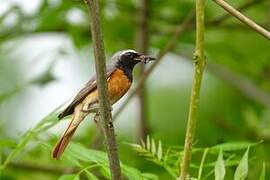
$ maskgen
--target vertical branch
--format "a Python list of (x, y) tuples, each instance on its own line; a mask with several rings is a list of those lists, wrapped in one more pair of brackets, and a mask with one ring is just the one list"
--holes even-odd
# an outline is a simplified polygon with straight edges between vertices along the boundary
[(102, 127), (103, 132), (105, 137), (106, 146), (108, 154), (109, 161), (111, 174), (113, 180), (117, 180), (121, 179), (121, 173), (120, 164), (118, 156), (116, 140), (113, 125), (111, 112), (111, 108), (108, 99), (108, 92), (107, 88), (108, 88), (106, 79), (105, 74), (106, 74), (105, 69), (106, 64), (105, 63), (105, 53), (101, 29), (100, 21), (99, 0), (87, 0), (88, 7), (90, 11), (91, 21), (91, 32), (93, 41), (95, 61), (95, 66), (97, 77), (97, 85), (99, 100), (99, 109)]
[(204, 12), (205, 0), (196, 0), (196, 47), (194, 55), (193, 64), (194, 62), (194, 73), (192, 89), (190, 102), (188, 119), (187, 126), (185, 141), (184, 152), (183, 158), (181, 163), (180, 174), (180, 180), (185, 180), (188, 174), (188, 171), (191, 159), (192, 147), (193, 139), (194, 139), (196, 123), (199, 103), (201, 84), (205, 64), (204, 47)]
[[(146, 54), (148, 50), (149, 46), (149, 21), (148, 23), (149, 17), (149, 0), (141, 0), (140, 2), (138, 18), (138, 33), (136, 37), (136, 45), (139, 52)], [(140, 90), (137, 95), (138, 95), (139, 105), (139, 139), (145, 139), (147, 134), (149, 134), (149, 128), (147, 124), (147, 91), (146, 87), (145, 82), (144, 82), (141, 89)], [(140, 73), (139, 71), (140, 76), (144, 73), (145, 69), (145, 65), (141, 63), (140, 68)]]

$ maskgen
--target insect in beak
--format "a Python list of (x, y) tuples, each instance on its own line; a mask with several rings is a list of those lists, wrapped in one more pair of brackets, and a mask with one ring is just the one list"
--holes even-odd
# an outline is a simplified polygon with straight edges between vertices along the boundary
[(137, 60), (145, 64), (146, 64), (150, 61), (156, 60), (156, 58), (150, 56), (144, 55), (140, 55), (136, 58), (134, 59)]

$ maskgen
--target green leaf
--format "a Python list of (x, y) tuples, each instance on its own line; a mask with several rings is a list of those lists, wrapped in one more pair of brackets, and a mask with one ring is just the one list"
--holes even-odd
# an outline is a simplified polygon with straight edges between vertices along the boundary
[(159, 179), (157, 175), (150, 173), (142, 173), (143, 178), (145, 179), (154, 180), (158, 180)]
[(147, 135), (146, 145), (146, 149), (150, 151), (151, 147), (150, 137), (148, 136)]
[(80, 180), (78, 176), (75, 174), (71, 174), (67, 175), (64, 175), (57, 179), (60, 180)]
[(96, 163), (101, 167), (101, 171), (100, 171), (103, 176), (108, 179), (112, 178), (111, 177), (109, 167), (99, 163)]
[(209, 147), (209, 152), (211, 153), (218, 154), (221, 148), (224, 151), (234, 151), (246, 149), (249, 147), (255, 146), (263, 142), (261, 141), (260, 141), (255, 143), (245, 142), (233, 142), (225, 143), (214, 146), (210, 148)]
[(162, 149), (162, 144), (160, 140), (158, 143), (157, 156), (160, 161), (162, 158), (162, 152), (163, 154)]
[(63, 157), (64, 161), (68, 162), (68, 164), (79, 167), (82, 167), (82, 165), (79, 160), (71, 156), (67, 155)]
[(11, 148), (16, 147), (17, 143), (15, 140), (5, 139), (1, 139), (0, 142), (0, 149), (6, 147), (13, 147)]
[(265, 180), (265, 162), (263, 162), (263, 166), (262, 169), (259, 180)]
[(143, 179), (141, 178), (142, 176), (139, 170), (135, 169), (136, 168), (131, 167), (121, 164), (121, 167), (124, 175), (129, 179)]
[(58, 111), (59, 110), (61, 106), (58, 107), (44, 118), (33, 128), (27, 131), (17, 144), (17, 145), (7, 157), (5, 161), (2, 166), (3, 169), (7, 166), (12, 159), (20, 152), (21, 152), (30, 141), (36, 137), (41, 133), (47, 130), (59, 122), (57, 117)]
[(129, 145), (133, 148), (137, 150), (144, 148), (146, 148), (138, 144), (134, 144), (128, 143), (128, 145)]
[[(107, 154), (104, 152), (90, 149), (86, 148), (83, 146), (76, 143), (71, 143), (70, 145), (64, 154), (64, 158), (68, 160), (71, 160), (76, 159), (82, 161), (99, 165), (102, 169), (101, 174), (102, 172), (105, 177), (110, 177), (109, 163)], [(121, 163), (121, 166), (123, 174), (130, 179), (142, 179), (143, 175), (140, 171), (134, 168)]]
[(144, 148), (146, 148), (145, 142), (141, 139), (140, 142), (141, 140), (141, 146)]
[(198, 178), (196, 179), (200, 180), (201, 178), (202, 173), (205, 160), (209, 149), (207, 147), (204, 151), (200, 165), (198, 174)]
[(71, 143), (68, 148), (66, 154), (65, 152), (64, 156), (70, 156), (76, 159), (87, 162), (97, 162), (101, 163), (105, 165), (108, 165), (108, 158), (106, 153), (105, 152), (89, 149), (88, 149), (81, 145), (76, 143)]
[(217, 159), (217, 160), (215, 164), (215, 180), (223, 180), (225, 176), (226, 169), (225, 168), (225, 164), (223, 158), (223, 153), (221, 148)]
[(93, 180), (99, 180), (94, 174), (86, 170), (87, 171), (85, 171), (88, 178), (88, 179)]
[(156, 146), (155, 141), (152, 137), (151, 142), (151, 151), (155, 156), (156, 152)]
[(248, 148), (242, 158), (237, 168), (236, 169), (234, 176), (234, 180), (242, 180), (246, 179), (246, 178), (248, 174), (248, 158), (249, 148)]
[(124, 175), (129, 179), (154, 179), (154, 180), (158, 179), (157, 176), (151, 173), (142, 173), (138, 170), (132, 167), (127, 166), (122, 164), (122, 170)]

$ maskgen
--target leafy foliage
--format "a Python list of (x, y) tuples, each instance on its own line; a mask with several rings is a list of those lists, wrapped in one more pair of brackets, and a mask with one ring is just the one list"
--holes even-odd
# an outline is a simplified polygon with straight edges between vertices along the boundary
[(234, 179), (237, 180), (242, 180), (246, 179), (246, 178), (248, 174), (248, 158), (249, 148), (248, 148), (242, 158), (235, 172)]
[(141, 145), (137, 144), (130, 144), (138, 153), (146, 158), (146, 159), (151, 161), (158, 165), (163, 167), (172, 177), (176, 178), (177, 176), (177, 168), (174, 167), (178, 165), (174, 162), (173, 164), (174, 159), (180, 154), (176, 151), (174, 151), (168, 148), (169, 149), (164, 149), (164, 147), (162, 147), (162, 142), (160, 141), (158, 141), (158, 143), (152, 138), (149, 137), (151, 136), (147, 136), (146, 142), (142, 141), (141, 140)]
[(39, 134), (47, 130), (53, 126), (58, 122), (59, 122), (57, 117), (58, 111), (59, 108), (58, 108), (52, 112), (45, 117), (34, 127), (26, 132), (9, 155), (8, 155), (1, 168), (4, 169), (17, 154), (24, 150), (25, 146), (32, 140), (36, 138)]
[[(63, 160), (66, 161), (74, 166), (76, 166), (81, 169), (78, 173), (71, 175), (65, 175), (60, 178), (61, 179), (70, 179), (68, 178), (75, 179), (79, 179), (80, 175), (84, 172), (86, 173), (84, 174), (90, 178), (97, 179), (99, 179), (90, 171), (94, 168), (99, 168), (99, 171), (104, 177), (109, 178), (110, 176), (109, 164), (107, 154), (104, 152), (85, 148), (84, 146), (78, 144), (72, 143), (71, 144), (65, 153), (64, 152)], [(121, 166), (122, 172), (125, 177), (129, 179), (138, 179), (153, 180), (158, 179), (156, 175), (149, 173), (143, 173), (135, 168), (129, 166), (122, 163), (121, 162)], [(46, 147), (50, 147), (49, 150), (53, 147), (46, 145)], [(83, 165), (86, 164), (88, 165)]]
[(225, 176), (226, 171), (225, 167), (225, 163), (223, 159), (223, 153), (221, 148), (220, 150), (217, 161), (216, 160), (215, 169), (215, 180), (223, 180)]
[[(203, 151), (200, 166), (194, 165), (193, 163), (191, 167), (197, 170), (198, 174), (197, 178), (193, 177), (193, 179), (204, 179), (208, 177), (214, 173), (215, 180), (224, 180), (226, 172), (226, 167), (237, 166), (234, 176), (234, 180), (243, 180), (247, 178), (248, 172), (248, 165), (249, 157), (248, 155), (250, 147), (258, 145), (260, 143), (236, 142), (231, 142), (229, 143), (225, 143), (216, 145), (212, 147), (206, 148), (193, 148), (193, 153), (194, 155)], [(179, 158), (182, 154), (182, 151), (179, 152), (180, 147), (166, 148), (161, 146), (161, 141), (158, 141), (161, 147), (160, 149), (165, 149), (165, 153), (159, 160), (156, 150), (157, 145), (156, 141), (148, 136), (145, 142), (141, 140), (141, 144), (130, 144), (134, 149), (137, 152), (142, 156), (158, 165), (162, 167), (173, 177), (178, 177), (177, 170), (178, 170)], [(211, 162), (205, 163), (207, 160), (207, 153), (210, 152), (218, 158), (215, 162)], [(242, 158), (240, 159), (236, 157), (236, 152), (243, 149), (247, 149)], [(225, 156), (229, 157), (224, 161), (223, 156), (223, 149), (224, 147), (224, 151), (231, 152)], [(203, 168), (208, 168), (207, 173), (203, 173)], [(220, 149), (218, 154), (217, 148)], [(264, 174), (263, 169), (261, 174)], [(210, 160), (213, 157), (209, 157)], [(205, 175), (203, 178), (203, 174)]]
[(259, 180), (265, 180), (265, 163), (263, 163), (262, 169)]

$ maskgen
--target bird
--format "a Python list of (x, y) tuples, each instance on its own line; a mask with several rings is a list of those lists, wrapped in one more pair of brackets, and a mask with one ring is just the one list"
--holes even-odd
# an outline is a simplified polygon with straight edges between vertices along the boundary
[[(58, 115), (59, 120), (60, 120), (67, 116), (72, 115), (71, 121), (66, 129), (63, 134), (57, 142), (52, 151), (52, 157), (55, 159), (59, 159), (64, 152), (76, 130), (80, 124), (85, 118), (88, 114), (98, 114), (99, 110), (97, 83), (96, 75), (94, 75), (78, 93), (74, 98), (70, 104)], [(146, 64), (150, 61), (156, 60), (154, 59), (156, 58), (143, 54), (131, 49), (118, 51), (114, 54), (111, 59), (113, 63), (110, 65), (106, 66), (106, 75), (108, 87), (108, 99), (111, 105), (115, 104), (119, 99), (125, 95), (130, 88), (133, 81), (133, 70), (137, 63), (142, 63)]]

